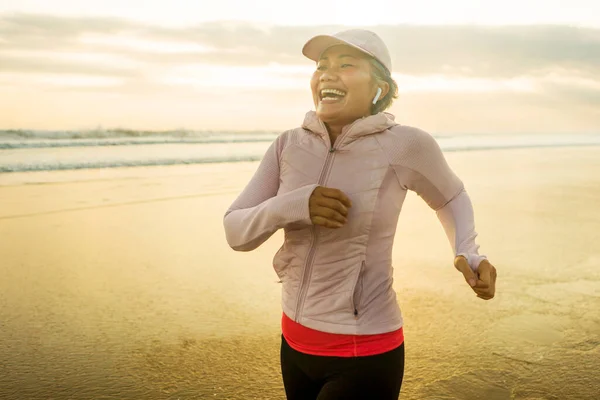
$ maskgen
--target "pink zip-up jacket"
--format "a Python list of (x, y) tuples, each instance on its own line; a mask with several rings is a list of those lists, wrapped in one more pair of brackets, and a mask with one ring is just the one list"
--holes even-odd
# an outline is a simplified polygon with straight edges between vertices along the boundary
[[(323, 123), (313, 111), (307, 113), (302, 127), (283, 132), (271, 145), (250, 182), (226, 212), (224, 222), (227, 241), (234, 250), (249, 251), (258, 247), (279, 229), (285, 229), (284, 243), (274, 257), (273, 266), (282, 284), (282, 307), (286, 315), (302, 325), (319, 331), (342, 334), (376, 334), (390, 332), (400, 328), (403, 322), (393, 285), (392, 248), (399, 215), (407, 190), (415, 191), (437, 213), (456, 255), (464, 255), (475, 272), (483, 256), (478, 254), (472, 204), (461, 181), (449, 167), (438, 144), (431, 135), (419, 129), (397, 124), (391, 114), (381, 113), (359, 119), (345, 127), (333, 145)], [(340, 189), (349, 197), (352, 203), (345, 225), (337, 230), (311, 224), (308, 199), (318, 185)]]

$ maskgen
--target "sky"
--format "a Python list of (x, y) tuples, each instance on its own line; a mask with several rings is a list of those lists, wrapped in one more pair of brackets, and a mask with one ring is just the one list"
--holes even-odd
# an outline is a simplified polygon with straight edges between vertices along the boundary
[(314, 108), (308, 84), (315, 64), (301, 55), (302, 45), (315, 34), (332, 33), (351, 27), (361, 27), (375, 31), (384, 39), (391, 53), (400, 96), (389, 110), (400, 123), (419, 127), (434, 133), (600, 133), (600, 1), (510, 0), (499, 2), (472, 0), (403, 2), (399, 1), (241, 1), (172, 0), (168, 2), (53, 0), (5, 0), (0, 3), (0, 129), (92, 129), (97, 127), (160, 130), (180, 129), (211, 130), (258, 130), (279, 131), (299, 126), (305, 113)]

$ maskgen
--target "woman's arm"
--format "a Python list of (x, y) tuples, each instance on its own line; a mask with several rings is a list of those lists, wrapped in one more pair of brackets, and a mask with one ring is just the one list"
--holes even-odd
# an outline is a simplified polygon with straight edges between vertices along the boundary
[(463, 189), (460, 193), (444, 206), (436, 211), (438, 218), (442, 224), (455, 256), (464, 256), (473, 271), (477, 271), (480, 262), (487, 257), (478, 253), (479, 246), (476, 242), (477, 233), (475, 230), (474, 217), (474, 213), (471, 201), (466, 191)]
[(227, 241), (231, 248), (238, 251), (251, 251), (261, 245), (279, 229), (291, 223), (298, 223), (311, 224), (308, 204), (310, 196), (317, 185), (308, 185), (278, 196), (280, 177), (279, 161), (287, 136), (283, 133), (269, 147), (253, 177), (242, 192), (225, 213), (224, 220), (224, 225)]
[(385, 139), (382, 147), (386, 149), (401, 185), (417, 193), (431, 208), (435, 210), (449, 240), (455, 256), (461, 255), (465, 257), (473, 271), (477, 270), (480, 262), (487, 257), (478, 254), (479, 246), (475, 243), (476, 234), (474, 224), (474, 214), (472, 204), (461, 180), (457, 177), (448, 164), (436, 140), (428, 133), (418, 129), (404, 126), (394, 128), (392, 135)]

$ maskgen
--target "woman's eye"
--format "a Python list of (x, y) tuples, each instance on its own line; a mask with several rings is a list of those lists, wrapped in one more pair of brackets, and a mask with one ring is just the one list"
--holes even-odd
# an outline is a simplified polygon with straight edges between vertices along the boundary
[[(327, 65), (318, 65), (316, 68), (316, 70), (321, 71), (323, 71), (327, 69)], [(354, 65), (350, 64), (342, 64), (341, 63), (340, 68), (346, 68), (351, 67)]]

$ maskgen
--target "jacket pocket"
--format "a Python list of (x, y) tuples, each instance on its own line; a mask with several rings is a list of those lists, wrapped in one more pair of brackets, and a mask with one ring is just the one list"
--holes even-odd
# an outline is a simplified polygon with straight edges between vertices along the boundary
[(277, 252), (274, 257), (273, 262), (273, 267), (276, 274), (279, 279), (276, 283), (281, 283), (285, 280), (289, 270), (290, 265), (293, 261), (293, 255), (288, 252), (284, 251), (283, 245)]
[(357, 319), (359, 314), (360, 303), (363, 291), (363, 279), (365, 267), (365, 261), (363, 260), (360, 267), (356, 280), (354, 283), (352, 291), (351, 302), (352, 312)]

